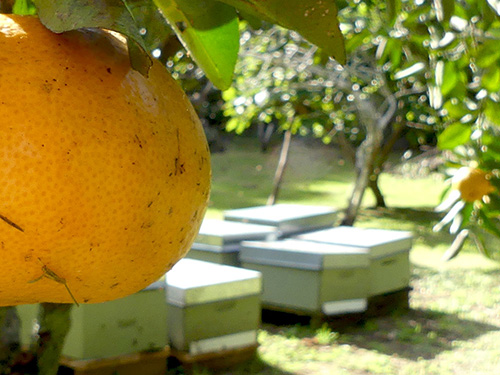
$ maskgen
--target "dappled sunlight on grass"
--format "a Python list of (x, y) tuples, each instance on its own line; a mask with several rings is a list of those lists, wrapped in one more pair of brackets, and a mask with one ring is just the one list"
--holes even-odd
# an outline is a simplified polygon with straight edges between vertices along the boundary
[[(433, 232), (432, 228), (441, 218), (441, 214), (435, 212), (444, 183), (441, 177), (433, 175), (417, 178), (386, 174), (381, 177), (381, 188), (386, 198), (387, 208), (370, 208), (374, 202), (372, 193), (368, 190), (356, 226), (365, 227), (407, 230), (414, 234), (414, 243), (410, 256), (413, 269), (410, 296), (410, 310), (383, 316), (358, 318), (312, 328), (307, 318), (294, 322), (295, 317), (274, 321), (266, 320), (259, 334), (258, 358), (230, 371), (221, 372), (225, 375), (322, 375), (369, 375), (373, 374), (394, 375), (488, 375), (497, 373), (500, 366), (500, 263), (485, 259), (468, 241), (459, 257), (445, 263), (440, 259), (454, 238), (447, 231)], [(339, 163), (339, 154), (325, 146), (314, 147), (297, 141), (292, 147), (290, 163), (285, 175), (278, 203), (296, 203), (333, 206), (342, 209), (346, 207), (354, 179), (353, 166)], [(208, 217), (222, 217), (222, 210), (264, 204), (271, 189), (279, 148), (267, 154), (260, 153), (257, 143), (250, 145), (239, 140), (227, 153), (214, 155), (213, 191)]]
[[(341, 209), (345, 208), (353, 187), (355, 177), (354, 168), (350, 163), (344, 162), (339, 153), (333, 147), (320, 144), (306, 144), (298, 140), (292, 145), (289, 163), (285, 173), (278, 202), (290, 202), (332, 206)], [(264, 204), (272, 189), (272, 183), (279, 154), (279, 146), (266, 153), (262, 153), (257, 142), (253, 140), (236, 140), (226, 152), (212, 155), (213, 177), (210, 211), (210, 216), (217, 216), (216, 211)], [(407, 178), (397, 175), (382, 174), (380, 185), (390, 207), (436, 207), (444, 184), (441, 179), (435, 175), (419, 178)], [(363, 203), (364, 208), (374, 205), (373, 193), (367, 189)]]
[(436, 174), (432, 174), (426, 177), (414, 178), (407, 176), (382, 174), (380, 178), (380, 187), (383, 192), (387, 192), (387, 205), (390, 207), (410, 207), (414, 208), (421, 207), (435, 207), (439, 204), (441, 193), (445, 186), (445, 182), (441, 176)]

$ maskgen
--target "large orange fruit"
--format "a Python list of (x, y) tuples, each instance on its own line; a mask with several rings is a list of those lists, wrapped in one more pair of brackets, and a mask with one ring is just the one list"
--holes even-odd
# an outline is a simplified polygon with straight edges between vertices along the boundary
[(488, 175), (486, 172), (476, 168), (470, 167), (462, 167), (457, 171), (452, 180), (453, 187), (460, 192), (461, 199), (467, 202), (473, 202), (481, 199), (495, 190), (489, 179)]
[(123, 42), (106, 32), (77, 31), (57, 35), (45, 29), (36, 17), (0, 16), (0, 306), (37, 302), (82, 303), (101, 302), (128, 295), (145, 287), (159, 278), (187, 252), (198, 230), (208, 201), (210, 173), (209, 153), (203, 129), (186, 96), (161, 65), (155, 61), (147, 78), (131, 68)]

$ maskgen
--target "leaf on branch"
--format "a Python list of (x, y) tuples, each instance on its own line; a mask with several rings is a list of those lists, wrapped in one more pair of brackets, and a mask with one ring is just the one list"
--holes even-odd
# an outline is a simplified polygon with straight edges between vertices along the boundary
[(336, 59), (341, 64), (345, 63), (346, 57), (343, 37), (341, 33), (337, 16), (338, 10), (334, 0), (290, 0), (286, 1), (280, 0), (219, 0), (247, 13), (253, 14), (260, 18), (298, 32), (306, 39), (321, 48), (329, 55)]
[(452, 259), (457, 256), (462, 249), (466, 239), (468, 238), (469, 234), (469, 230), (465, 229), (464, 229), (456, 236), (452, 244), (443, 255), (442, 257), (442, 261), (448, 261)]
[(488, 216), (483, 210), (478, 210), (478, 213), (481, 220), (481, 224), (480, 222), (481, 227), (493, 234), (497, 237), (500, 238), (500, 229), (495, 221), (489, 217)]
[(487, 0), (488, 3), (493, 10), (499, 15), (500, 15), (500, 0)]
[(436, 16), (439, 22), (448, 22), (453, 14), (455, 9), (455, 0), (435, 0), (433, 1), (435, 12), (436, 10)]
[(389, 24), (393, 25), (395, 20), (400, 13), (401, 11), (401, 0), (387, 0), (386, 3), (386, 12), (387, 20)]
[(455, 216), (459, 215), (460, 211), (464, 208), (466, 202), (462, 201), (457, 201), (459, 202), (455, 203), (448, 213), (445, 216), (442, 220), (433, 227), (433, 231), (435, 232), (439, 232), (441, 230), (448, 224), (454, 220)]
[(472, 231), (469, 234), (469, 236), (473, 241), (479, 251), (485, 256), (491, 259), (492, 257), (485, 244), (484, 240), (480, 234)]
[(195, 0), (154, 0), (168, 21), (170, 25), (195, 61), (202, 69), (215, 86), (222, 90), (227, 89), (231, 84), (235, 65), (238, 57), (239, 43), (238, 17), (236, 11), (233, 7), (215, 1)]
[(437, 145), (439, 149), (444, 150), (452, 150), (456, 147), (467, 143), (470, 139), (472, 132), (471, 126), (458, 122), (448, 126), (438, 137)]
[(153, 0), (127, 0), (126, 4), (133, 17), (141, 35), (149, 51), (159, 48), (164, 44), (170, 35), (172, 35), (172, 31), (165, 18), (154, 2)]
[(39, 17), (42, 23), (50, 30), (57, 33), (83, 28), (99, 28), (106, 29), (118, 32), (126, 36), (128, 40), (131, 62), (133, 68), (146, 75), (152, 64), (148, 49), (140, 32), (140, 28), (137, 24), (133, 14), (128, 6), (127, 1), (115, 0), (102, 0), (98, 1), (88, 0), (64, 0), (55, 2), (51, 0), (37, 0), (36, 5)]
[(32, 15), (36, 14), (36, 8), (32, 1), (30, 0), (16, 0), (13, 5), (12, 10), (13, 14), (24, 15)]
[(426, 67), (425, 63), (419, 62), (418, 62), (405, 69), (399, 71), (394, 74), (394, 78), (395, 80), (399, 80), (405, 78), (423, 71)]

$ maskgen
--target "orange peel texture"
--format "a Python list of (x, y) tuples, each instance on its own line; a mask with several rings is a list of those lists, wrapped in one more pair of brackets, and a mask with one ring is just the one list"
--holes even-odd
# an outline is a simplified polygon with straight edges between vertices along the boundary
[(187, 97), (161, 64), (155, 60), (147, 78), (131, 68), (126, 49), (119, 39), (103, 31), (78, 31), (56, 34), (45, 29), (36, 17), (0, 15), (0, 306), (42, 302), (67, 303), (97, 303), (122, 297), (139, 291), (158, 279), (188, 251), (200, 226), (208, 202), (210, 179), (209, 151), (203, 129)]

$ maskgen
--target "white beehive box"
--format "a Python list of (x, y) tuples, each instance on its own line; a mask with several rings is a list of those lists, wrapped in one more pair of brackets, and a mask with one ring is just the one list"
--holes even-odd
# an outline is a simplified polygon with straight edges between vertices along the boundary
[(272, 226), (276, 227), (280, 236), (309, 231), (321, 228), (331, 227), (336, 221), (338, 217), (338, 212), (335, 208), (323, 206), (316, 206), (293, 204), (277, 204), (275, 205), (261, 206), (237, 209), (224, 212), (224, 220), (244, 222), (248, 223)]
[(366, 249), (326, 244), (290, 239), (261, 242), (253, 241), (243, 242), (240, 254), (240, 259), (243, 267), (261, 272), (263, 276), (263, 305), (267, 308), (314, 315), (335, 315), (365, 311), (367, 307), (368, 287), (368, 271), (369, 261)]
[[(167, 345), (167, 315), (165, 289), (165, 281), (159, 281), (141, 291), (126, 297), (112, 301), (95, 304), (83, 304), (79, 306), (74, 306), (71, 311), (71, 327), (65, 341), (62, 354), (67, 357), (75, 359), (94, 359), (115, 357), (128, 354), (146, 351), (163, 350)], [(21, 305), (17, 307), (22, 326), (22, 345), (28, 345), (32, 332), (32, 328), (37, 318), (39, 305)]]
[(276, 227), (253, 224), (215, 219), (204, 219), (198, 234), (191, 248), (186, 257), (221, 264), (233, 266), (239, 266), (239, 260), (238, 256), (240, 243), (245, 240), (265, 240), (275, 238), (277, 234)]
[(259, 272), (192, 259), (184, 259), (179, 262), (166, 274), (168, 314), (169, 338), (172, 349), (195, 355), (252, 346), (257, 345), (257, 330), (260, 324), (261, 308), (262, 278)]
[(370, 288), (369, 295), (372, 296), (380, 295), (404, 289), (408, 287), (410, 282), (411, 272), (409, 253), (412, 246), (412, 233), (405, 231), (379, 229), (370, 229), (342, 226), (303, 234), (297, 236), (299, 239), (323, 243), (334, 244), (365, 248), (369, 251), (370, 263), (369, 274), (370, 272)]

